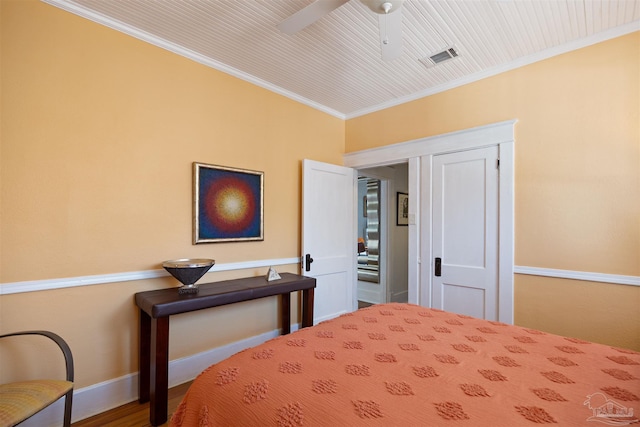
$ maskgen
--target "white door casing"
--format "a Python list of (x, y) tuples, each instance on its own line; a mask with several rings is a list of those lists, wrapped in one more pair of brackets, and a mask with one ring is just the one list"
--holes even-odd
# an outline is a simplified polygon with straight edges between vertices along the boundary
[(432, 170), (432, 251), (434, 270), (432, 307), (491, 320), (497, 320), (498, 302), (498, 146), (484, 148), (434, 156)]
[(347, 167), (362, 168), (389, 165), (408, 161), (409, 165), (410, 223), (409, 228), (409, 286), (408, 293), (410, 302), (427, 307), (431, 307), (433, 267), (431, 228), (432, 218), (431, 205), (432, 201), (431, 178), (432, 160), (435, 155), (498, 145), (500, 156), (498, 225), (498, 257), (499, 261), (498, 280), (498, 321), (513, 324), (514, 223), (514, 161), (515, 125), (518, 120), (510, 120), (458, 131), (345, 154), (344, 163)]
[[(302, 275), (316, 278), (317, 283), (315, 291), (314, 312), (314, 324), (354, 310), (356, 306), (355, 298), (357, 238), (357, 225), (355, 207), (357, 188), (355, 169), (304, 159), (303, 165), (302, 247)], [(306, 257), (308, 253), (313, 260), (307, 268)]]

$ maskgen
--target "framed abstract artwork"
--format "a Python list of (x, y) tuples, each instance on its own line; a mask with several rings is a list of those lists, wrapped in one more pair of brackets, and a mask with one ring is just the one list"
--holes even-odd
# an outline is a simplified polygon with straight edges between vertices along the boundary
[(254, 171), (193, 162), (193, 244), (223, 242), (256, 241), (264, 240), (264, 172)]
[(397, 219), (396, 226), (408, 226), (408, 203), (409, 201), (408, 194), (400, 192), (397, 192)]

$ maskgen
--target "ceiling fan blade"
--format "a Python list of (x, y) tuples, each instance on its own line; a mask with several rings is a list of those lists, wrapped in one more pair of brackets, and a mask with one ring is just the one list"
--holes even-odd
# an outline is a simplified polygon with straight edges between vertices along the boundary
[(281, 31), (287, 34), (293, 34), (305, 28), (349, 1), (350, 0), (316, 0), (315, 2), (295, 13), (276, 26)]
[(403, 43), (402, 36), (402, 21), (403, 19), (402, 8), (400, 8), (387, 14), (379, 14), (379, 21), (380, 41), (382, 60), (389, 61), (399, 58), (402, 53), (402, 47)]

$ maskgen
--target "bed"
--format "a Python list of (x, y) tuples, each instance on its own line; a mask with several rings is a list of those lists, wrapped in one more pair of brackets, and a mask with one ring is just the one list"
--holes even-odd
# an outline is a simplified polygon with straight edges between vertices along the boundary
[(640, 353), (530, 329), (412, 305), (395, 303), (376, 305), (273, 339), (209, 367), (196, 378), (170, 420), (170, 426), (434, 426), (533, 426), (541, 424), (568, 426), (598, 425), (598, 421), (610, 425), (624, 425), (637, 422), (640, 409)]

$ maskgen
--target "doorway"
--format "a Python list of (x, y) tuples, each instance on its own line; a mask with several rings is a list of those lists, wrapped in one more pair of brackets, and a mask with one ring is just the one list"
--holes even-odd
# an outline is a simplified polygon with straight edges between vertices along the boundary
[(358, 211), (357, 230), (359, 242), (357, 272), (357, 297), (359, 305), (392, 302), (408, 302), (408, 228), (402, 218), (398, 226), (397, 209), (397, 193), (408, 194), (408, 166), (405, 162), (392, 165), (358, 170), (358, 186), (357, 207)]
[(502, 322), (512, 324), (513, 318), (514, 217), (514, 149), (516, 120), (510, 120), (463, 130), (351, 153), (344, 154), (344, 166), (359, 169), (408, 162), (408, 192), (409, 196), (408, 231), (408, 302), (428, 307), (433, 307), (432, 292), (435, 265), (433, 253), (431, 229), (433, 219), (432, 192), (432, 173), (434, 156), (492, 146), (497, 146), (499, 159), (498, 196), (498, 215), (497, 236), (498, 240), (497, 301), (497, 319)]

